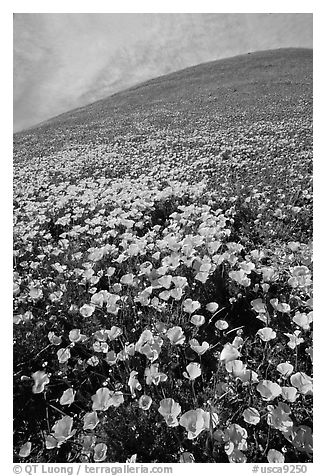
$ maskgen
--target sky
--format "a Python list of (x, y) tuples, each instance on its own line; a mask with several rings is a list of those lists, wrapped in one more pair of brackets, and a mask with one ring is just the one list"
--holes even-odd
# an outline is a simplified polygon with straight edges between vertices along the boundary
[(230, 14), (214, 13), (115, 13), (15, 13), (14, 18), (14, 132), (27, 128), (63, 112), (85, 105), (146, 80), (197, 64), (249, 52), (286, 47), (312, 47), (312, 14), (278, 13), (234, 13)]

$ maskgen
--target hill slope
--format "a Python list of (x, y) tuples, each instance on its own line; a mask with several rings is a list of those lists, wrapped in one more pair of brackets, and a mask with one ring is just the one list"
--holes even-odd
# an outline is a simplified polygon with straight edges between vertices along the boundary
[(245, 122), (254, 122), (265, 119), (275, 121), (299, 114), (311, 115), (312, 99), (312, 50), (291, 48), (254, 53), (203, 64), (151, 80), (105, 99), (58, 116), (32, 129), (15, 134), (14, 139), (15, 152), (19, 154), (38, 155), (56, 151), (67, 145), (82, 144), (101, 144), (113, 141), (116, 137), (133, 135), (147, 137), (150, 131), (181, 128), (189, 132), (203, 128), (213, 130), (222, 127), (233, 127)]
[(59, 116), (36, 128), (15, 135), (14, 186), (14, 441), (16, 462), (124, 462), (136, 457), (140, 463), (194, 462), (311, 462), (312, 454), (312, 52), (307, 50), (281, 50), (253, 54), (198, 66), (148, 82), (91, 105)]

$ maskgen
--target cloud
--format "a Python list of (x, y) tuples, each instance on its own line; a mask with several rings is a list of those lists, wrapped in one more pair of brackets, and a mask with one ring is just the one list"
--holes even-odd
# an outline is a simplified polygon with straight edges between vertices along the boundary
[(252, 51), (291, 46), (312, 47), (312, 15), (306, 14), (16, 14), (14, 21), (14, 130), (25, 128), (60, 113), (102, 98), (142, 81), (199, 63)]

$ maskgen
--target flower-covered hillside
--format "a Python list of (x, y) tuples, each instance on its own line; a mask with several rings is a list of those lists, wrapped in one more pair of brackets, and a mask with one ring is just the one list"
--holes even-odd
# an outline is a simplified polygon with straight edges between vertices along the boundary
[[(259, 55), (238, 64), (219, 63), (230, 73), (243, 72), (238, 98), (231, 100), (223, 85), (216, 89), (210, 65), (203, 69), (197, 82), (200, 67), (188, 71), (189, 84), (183, 83), (181, 72), (166, 78), (166, 102), (158, 95), (154, 105), (146, 87), (134, 109), (125, 92), (120, 95), (120, 105), (107, 120), (101, 120), (101, 102), (91, 106), (88, 112), (62, 118), (15, 138), (14, 225), (14, 437), (16, 461), (72, 462), (89, 461), (123, 462), (131, 458), (141, 462), (277, 462), (312, 461), (312, 175), (311, 52), (286, 50), (266, 57), (258, 70)], [(179, 96), (175, 91), (170, 83), (179, 84)], [(132, 127), (126, 119), (129, 107)], [(208, 101), (210, 89), (216, 100)], [(185, 103), (180, 99), (183, 87)]]

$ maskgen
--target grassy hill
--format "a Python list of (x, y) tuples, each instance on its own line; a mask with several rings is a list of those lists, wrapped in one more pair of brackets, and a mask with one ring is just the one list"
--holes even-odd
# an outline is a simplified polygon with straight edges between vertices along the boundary
[(147, 82), (90, 105), (59, 116), (29, 130), (14, 134), (14, 459), (18, 462), (125, 462), (136, 458), (139, 463), (198, 462), (312, 462), (312, 135), (312, 50), (287, 49), (255, 53), (200, 65)]
[(151, 131), (158, 131), (166, 128), (173, 129), (181, 128), (188, 133), (204, 128), (212, 131), (222, 127), (223, 129), (261, 120), (280, 121), (303, 113), (311, 118), (312, 110), (312, 50), (292, 48), (253, 53), (203, 64), (154, 79), (84, 107), (71, 111), (49, 120), (29, 130), (15, 134), (14, 139), (15, 151), (20, 154), (26, 146), (28, 155), (46, 154), (49, 150), (56, 151), (62, 147), (85, 143), (104, 144), (116, 140), (117, 136), (133, 135), (144, 142)]

